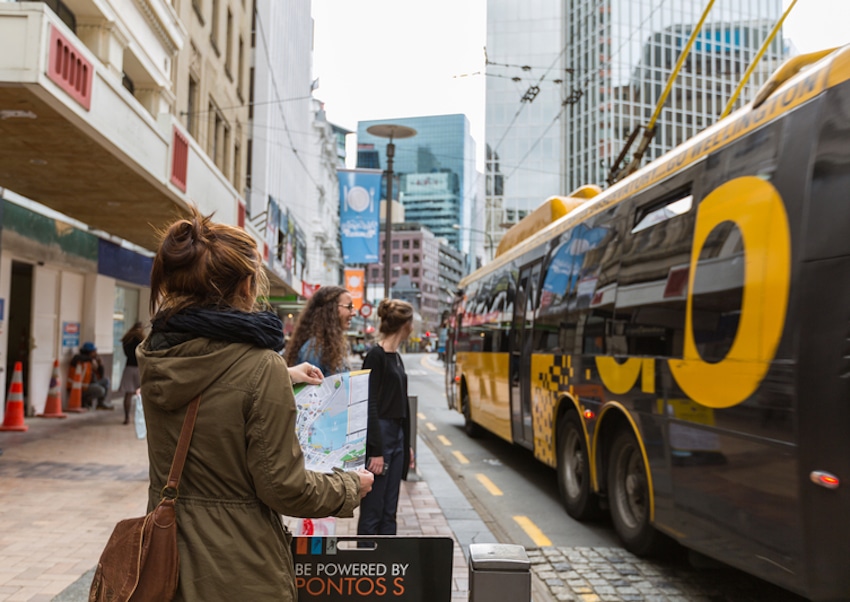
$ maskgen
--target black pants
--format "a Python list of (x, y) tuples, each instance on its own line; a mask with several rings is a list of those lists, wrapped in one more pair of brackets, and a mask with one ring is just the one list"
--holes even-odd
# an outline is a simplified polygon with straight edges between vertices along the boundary
[(384, 462), (389, 464), (385, 475), (376, 475), (372, 489), (361, 501), (358, 525), (358, 535), (395, 535), (397, 531), (396, 517), (403, 470), (404, 452), (404, 436), (401, 420), (389, 419), (380, 419), (380, 425), (384, 450), (383, 451)]

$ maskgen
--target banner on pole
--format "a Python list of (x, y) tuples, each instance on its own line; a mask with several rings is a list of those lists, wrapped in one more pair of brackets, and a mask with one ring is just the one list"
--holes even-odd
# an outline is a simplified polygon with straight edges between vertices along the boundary
[(364, 296), (364, 291), (365, 269), (361, 268), (345, 268), (345, 287), (352, 296), (352, 300), (355, 310), (359, 312), (363, 304)]
[(338, 170), (340, 193), (340, 225), (343, 259), (345, 265), (378, 263), (380, 194), (382, 170)]

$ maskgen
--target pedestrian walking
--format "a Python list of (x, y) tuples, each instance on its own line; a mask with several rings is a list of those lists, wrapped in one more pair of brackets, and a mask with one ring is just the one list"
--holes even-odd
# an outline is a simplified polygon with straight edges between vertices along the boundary
[(151, 270), (151, 333), (138, 348), (141, 389), (148, 431), (147, 438), (150, 463), (149, 512), (160, 500), (188, 404), (200, 394), (200, 406), (181, 481), (177, 511), (180, 574), (176, 601), (237, 600), (295, 602), (297, 597), (289, 534), (280, 515), (299, 517), (351, 516), (361, 497), (369, 491), (374, 477), (368, 471), (321, 473), (307, 471), (295, 430), (296, 412), (291, 378), (305, 378), (304, 365), (289, 372), (281, 355), (283, 332), (281, 319), (256, 301), (268, 295), (268, 283), (254, 239), (241, 228), (214, 223), (193, 208), (189, 217), (174, 222), (164, 233)]
[(119, 387), (119, 391), (124, 393), (123, 407), (124, 411), (124, 419), (123, 424), (129, 424), (133, 396), (138, 393), (140, 386), (140, 382), (138, 364), (136, 356), (136, 349), (143, 340), (145, 335), (142, 323), (137, 321), (125, 334), (122, 338), (122, 345), (124, 353), (126, 357), (126, 362)]

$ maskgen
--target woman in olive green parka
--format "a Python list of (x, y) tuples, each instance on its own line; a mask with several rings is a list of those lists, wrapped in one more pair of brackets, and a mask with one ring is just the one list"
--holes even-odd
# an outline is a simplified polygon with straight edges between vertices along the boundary
[[(176, 502), (179, 531), (180, 576), (176, 600), (213, 602), (240, 600), (285, 602), (297, 600), (289, 536), (280, 515), (298, 517), (351, 516), (361, 497), (371, 488), (372, 474), (365, 471), (324, 474), (307, 471), (295, 431), (296, 413), (289, 371), (279, 352), (283, 342), (281, 321), (274, 313), (254, 310), (254, 299), (265, 291), (264, 276), (255, 243), (243, 230), (211, 222), (194, 210), (191, 218), (175, 222), (164, 235), (153, 266), (151, 284), (152, 332), (138, 349), (150, 466), (149, 511), (160, 500), (189, 401), (201, 394), (200, 406)], [(302, 366), (292, 372), (304, 377)]]

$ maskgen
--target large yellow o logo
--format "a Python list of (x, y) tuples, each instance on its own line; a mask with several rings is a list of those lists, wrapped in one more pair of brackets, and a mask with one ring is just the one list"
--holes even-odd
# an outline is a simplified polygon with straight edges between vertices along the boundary
[[(684, 360), (669, 360), (671, 371), (682, 390), (695, 401), (711, 408), (726, 408), (741, 403), (755, 392), (770, 366), (783, 331), (790, 287), (790, 235), (786, 212), (781, 197), (771, 183), (749, 175), (727, 182), (709, 194), (699, 205), (690, 262), (684, 349)], [(707, 363), (700, 357), (693, 335), (693, 292), (698, 260), (707, 237), (715, 227), (725, 221), (732, 221), (737, 225), (743, 238), (745, 258), (743, 299), (737, 333), (729, 352), (721, 362)]]

